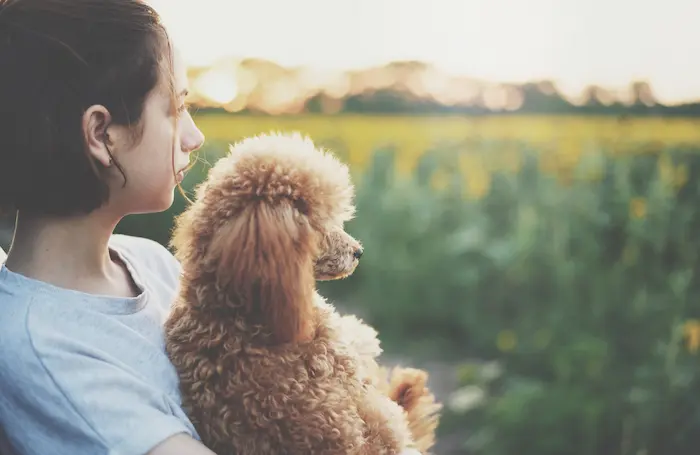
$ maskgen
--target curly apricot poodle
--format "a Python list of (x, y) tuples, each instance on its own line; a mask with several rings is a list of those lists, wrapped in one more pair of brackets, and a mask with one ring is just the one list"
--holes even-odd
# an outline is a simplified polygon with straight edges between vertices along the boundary
[(432, 446), (440, 407), (426, 387), (426, 374), (420, 370), (398, 369), (391, 374), (376, 363), (381, 350), (374, 330), (353, 316), (342, 316), (316, 292), (316, 281), (342, 278), (353, 272), (362, 254), (362, 246), (342, 229), (345, 222), (354, 215), (354, 191), (347, 167), (326, 151), (316, 148), (311, 140), (298, 135), (269, 134), (240, 141), (210, 171), (207, 179), (197, 189), (195, 202), (177, 218), (172, 243), (183, 268), (180, 292), (166, 325), (167, 350), (180, 376), (183, 404), (205, 444), (220, 455), (270, 455), (287, 454), (368, 455), (397, 454), (411, 446), (425, 453)]

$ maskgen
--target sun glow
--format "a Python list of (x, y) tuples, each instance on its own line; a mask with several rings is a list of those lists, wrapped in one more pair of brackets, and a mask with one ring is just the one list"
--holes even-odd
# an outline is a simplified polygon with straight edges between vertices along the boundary
[(212, 69), (197, 78), (194, 82), (194, 87), (197, 93), (203, 97), (208, 101), (221, 105), (225, 105), (235, 100), (238, 94), (238, 89), (235, 76), (225, 71), (216, 69)]

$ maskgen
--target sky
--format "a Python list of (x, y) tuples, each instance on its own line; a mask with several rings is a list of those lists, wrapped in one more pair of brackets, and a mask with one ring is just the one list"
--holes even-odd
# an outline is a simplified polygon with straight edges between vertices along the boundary
[(574, 95), (587, 85), (596, 84), (612, 88), (624, 88), (633, 80), (648, 80), (661, 102), (676, 102), (700, 99), (700, 0), (209, 0), (147, 0), (161, 15), (185, 60), (192, 65), (207, 65), (222, 57), (253, 57), (269, 59), (283, 65), (312, 67), (333, 70), (358, 69), (397, 60), (421, 60), (435, 65), (448, 73), (484, 78), (500, 82), (520, 82), (543, 79), (554, 80), (563, 92)]

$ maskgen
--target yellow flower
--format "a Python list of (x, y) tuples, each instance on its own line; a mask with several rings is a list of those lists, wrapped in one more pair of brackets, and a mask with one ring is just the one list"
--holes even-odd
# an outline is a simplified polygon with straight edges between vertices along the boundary
[(700, 347), (700, 320), (695, 319), (686, 321), (683, 328), (684, 335), (687, 339), (687, 347), (690, 353), (696, 353)]
[(447, 189), (450, 183), (451, 179), (451, 175), (444, 169), (438, 169), (432, 173), (430, 180), (430, 184), (431, 188), (439, 192)]
[(522, 165), (522, 155), (521, 151), (517, 149), (514, 145), (511, 145), (503, 151), (501, 158), (502, 162), (501, 166), (506, 172), (517, 173), (521, 169)]
[(672, 184), (674, 180), (674, 172), (675, 168), (671, 160), (667, 154), (662, 154), (658, 160), (657, 164), (657, 168), (660, 180), (665, 184)]
[(550, 151), (543, 151), (540, 155), (538, 161), (538, 166), (540, 171), (546, 174), (556, 174), (559, 168), (558, 160), (556, 154)]
[(509, 352), (513, 350), (517, 345), (517, 337), (514, 331), (510, 330), (504, 330), (499, 333), (497, 337), (496, 344), (499, 350), (503, 352)]
[(490, 191), (492, 176), (481, 158), (467, 154), (463, 154), (459, 156), (459, 165), (460, 171), (465, 179), (464, 196), (471, 199), (481, 199)]
[(633, 198), (630, 202), (629, 213), (630, 211), (630, 217), (637, 219), (645, 218), (647, 214), (647, 203), (645, 199), (641, 198)]
[(491, 176), (484, 168), (479, 170), (474, 170), (468, 173), (466, 183), (466, 196), (472, 199), (481, 199), (489, 192), (491, 185)]
[(673, 180), (673, 184), (676, 189), (682, 188), (686, 184), (688, 180), (688, 171), (687, 167), (683, 165), (679, 165), (675, 170)]
[(577, 166), (581, 156), (582, 150), (581, 143), (573, 137), (569, 137), (559, 142), (559, 147), (556, 151), (559, 167), (561, 169), (573, 170)]
[(602, 166), (599, 165), (594, 167), (587, 169), (583, 179), (589, 182), (598, 182), (602, 180), (603, 176), (603, 171)]

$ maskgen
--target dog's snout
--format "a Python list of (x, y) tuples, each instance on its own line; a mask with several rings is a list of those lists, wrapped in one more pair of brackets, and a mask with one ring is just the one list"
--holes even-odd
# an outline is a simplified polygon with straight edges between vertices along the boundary
[(362, 257), (363, 253), (363, 249), (362, 248), (358, 248), (354, 250), (353, 254), (354, 258), (358, 259), (358, 260)]

